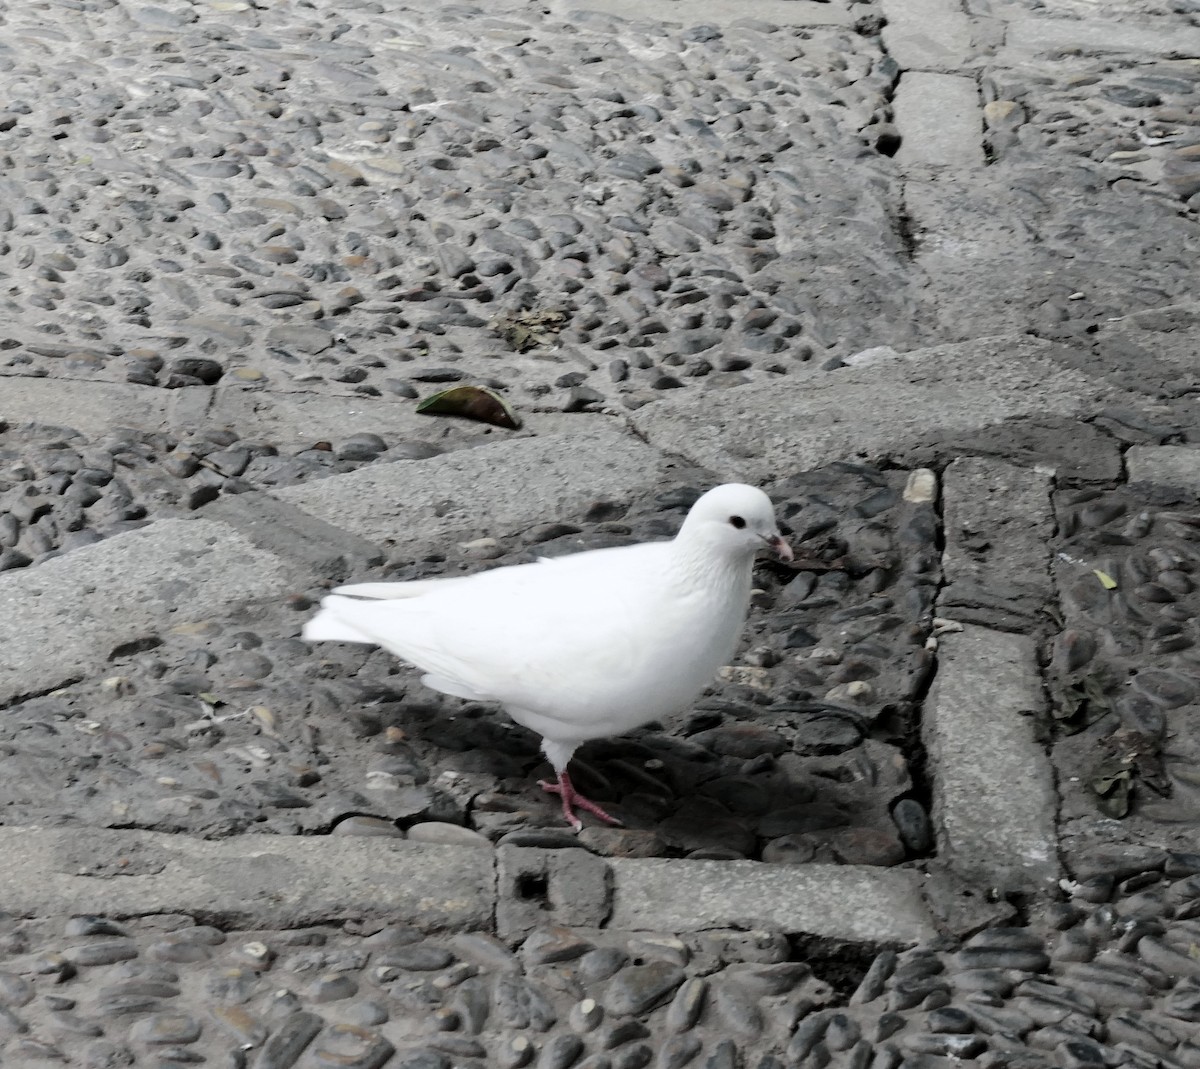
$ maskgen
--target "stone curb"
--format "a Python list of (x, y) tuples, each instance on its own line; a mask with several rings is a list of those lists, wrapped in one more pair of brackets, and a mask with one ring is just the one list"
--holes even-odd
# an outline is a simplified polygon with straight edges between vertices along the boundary
[(911, 443), (932, 433), (983, 429), (1016, 417), (1042, 415), (1074, 416), (1089, 410), (1098, 397), (1113, 393), (1112, 388), (1056, 363), (1059, 346), (1025, 335), (1011, 335), (920, 349), (882, 361), (783, 382), (746, 385), (721, 397), (718, 403), (711, 397), (648, 404), (631, 415), (632, 423), (651, 445), (686, 458), (725, 477), (761, 483), (782, 472), (811, 469), (838, 460), (875, 459), (902, 451)]
[(1058, 806), (1053, 773), (1047, 755), (1036, 737), (1036, 718), (1044, 708), (1035, 642), (1028, 637), (967, 625), (962, 632), (941, 637), (938, 671), (925, 706), (922, 733), (933, 773), (934, 799), (932, 815), (937, 835), (938, 855), (962, 878), (1004, 891), (1049, 890), (1059, 877), (1055, 820)]
[(994, 624), (998, 617), (1011, 622), (1007, 630), (1025, 631), (1033, 623), (1044, 620), (1046, 607), (1054, 597), (1048, 546), (1056, 528), (1050, 504), (1051, 476), (1009, 463), (981, 457), (961, 457), (949, 463), (944, 473), (943, 508), (944, 551), (943, 556), (944, 586), (938, 598), (939, 615), (961, 622), (972, 622), (978, 609), (983, 609), (983, 622)]
[[(550, 924), (611, 930), (688, 932), (754, 927), (835, 940), (907, 947), (938, 934), (921, 892), (923, 874), (908, 870), (829, 865), (773, 866), (757, 862), (720, 862), (671, 859), (604, 859), (581, 850), (489, 849), (334, 836), (308, 837), (242, 836), (216, 842), (163, 833), (82, 828), (0, 827), (0, 910), (22, 916), (86, 914), (122, 918), (181, 912), (224, 927), (286, 928), (358, 918), (402, 918), (424, 930), (492, 930), (500, 906), (528, 914), (502, 926), (501, 938), (518, 942), (535, 927)], [(514, 895), (504, 878), (538, 872), (545, 881), (537, 891)]]
[(271, 491), (271, 496), (372, 543), (396, 546), (438, 545), (456, 537), (513, 534), (549, 517), (563, 522), (582, 518), (591, 504), (607, 499), (621, 499), (658, 486), (674, 463), (669, 458), (609, 421), (572, 434), (558, 434), (492, 443), (423, 460), (380, 463), (343, 475)]
[[(173, 410), (181, 401), (191, 406), (192, 400), (183, 398), (190, 390), (169, 391), (152, 386), (64, 379), (0, 376), (0, 418), (11, 424), (36, 423), (71, 428), (90, 437), (98, 437), (122, 426), (153, 431), (165, 428), (173, 422)], [(196, 388), (201, 392), (208, 394), (207, 388)]]
[(952, 462), (945, 471), (943, 492), (944, 586), (936, 603), (939, 614), (959, 622), (970, 619), (972, 607), (984, 607), (986, 619), (1007, 618), (1018, 635), (970, 624), (939, 638), (938, 668), (924, 708), (922, 730), (934, 787), (933, 812), (939, 858), (963, 879), (1003, 890), (1049, 889), (1058, 878), (1055, 780), (1050, 760), (1038, 738), (1037, 717), (1044, 707), (1036, 642), (1029, 634), (1054, 596), (1047, 542), (1055, 531), (1049, 475), (988, 458), (965, 457)]
[(288, 928), (360, 917), (401, 917), (425, 930), (491, 928), (495, 885), (492, 852), (471, 848), (343, 837), (281, 837), (248, 835), (221, 841), (207, 841), (180, 835), (81, 828), (63, 829), (0, 827), (0, 909), (21, 915), (94, 914), (117, 918), (181, 912), (229, 927)]

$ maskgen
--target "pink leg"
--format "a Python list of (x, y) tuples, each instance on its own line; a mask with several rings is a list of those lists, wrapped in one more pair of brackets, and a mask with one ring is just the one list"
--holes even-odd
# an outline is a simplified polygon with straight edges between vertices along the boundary
[(612, 825), (622, 825), (621, 821), (613, 817), (597, 804), (579, 794), (574, 787), (566, 770), (558, 772), (557, 783), (544, 780), (538, 781), (540, 786), (547, 792), (560, 795), (562, 803), (562, 812), (567, 822), (578, 832), (582, 827), (582, 823), (574, 813), (574, 806), (594, 815), (605, 823)]

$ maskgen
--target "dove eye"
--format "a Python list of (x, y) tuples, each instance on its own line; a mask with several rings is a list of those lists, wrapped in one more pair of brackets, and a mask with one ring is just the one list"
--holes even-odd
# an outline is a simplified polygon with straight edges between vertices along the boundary
[(736, 515), (730, 517), (729, 521), (732, 526), (737, 529), (744, 529), (746, 526), (746, 521), (743, 517)]

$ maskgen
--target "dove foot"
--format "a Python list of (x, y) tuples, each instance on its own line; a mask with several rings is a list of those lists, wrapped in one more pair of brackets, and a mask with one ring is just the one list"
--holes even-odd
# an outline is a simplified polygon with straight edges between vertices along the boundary
[(538, 781), (541, 788), (547, 792), (560, 795), (562, 803), (562, 812), (567, 822), (578, 832), (582, 827), (582, 823), (573, 811), (576, 807), (592, 814), (609, 825), (622, 825), (621, 821), (607, 813), (602, 807), (578, 793), (574, 787), (567, 772), (563, 771), (558, 773), (557, 783), (544, 780)]

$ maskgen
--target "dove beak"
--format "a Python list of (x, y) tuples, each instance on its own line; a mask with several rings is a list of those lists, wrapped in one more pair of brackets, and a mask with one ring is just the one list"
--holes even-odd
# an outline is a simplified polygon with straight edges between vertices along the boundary
[(794, 558), (793, 551), (786, 541), (780, 535), (777, 534), (765, 539), (769, 549), (776, 554), (781, 561), (786, 562), (791, 562)]

